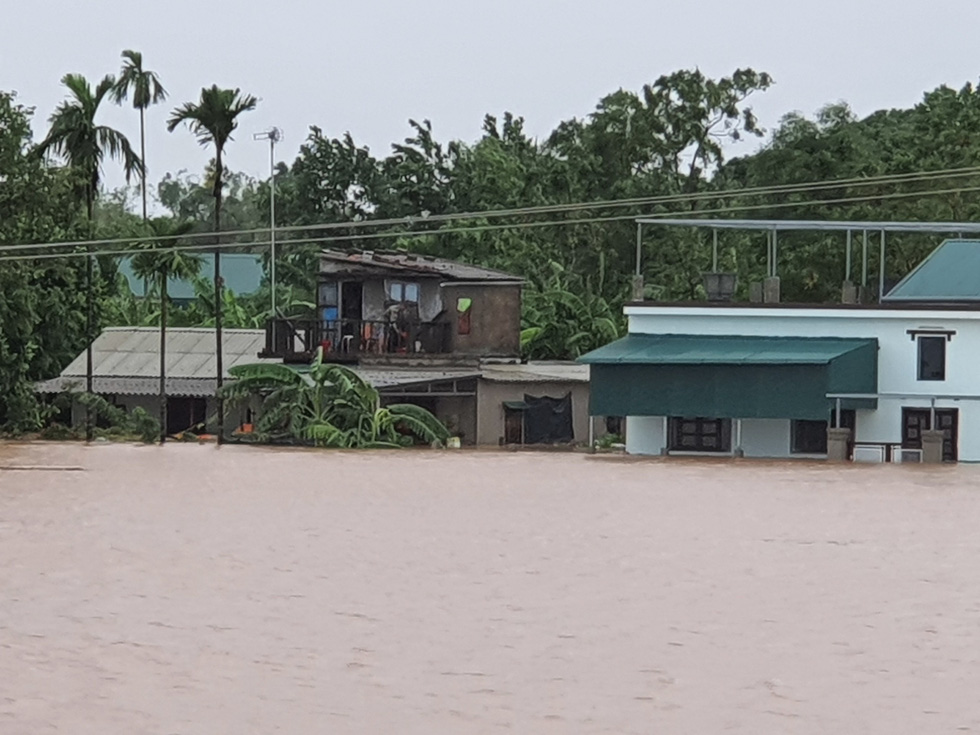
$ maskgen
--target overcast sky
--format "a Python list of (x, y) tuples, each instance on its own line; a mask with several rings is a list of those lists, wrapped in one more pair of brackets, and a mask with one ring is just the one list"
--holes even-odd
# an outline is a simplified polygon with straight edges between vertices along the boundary
[[(408, 118), (431, 118), (438, 139), (477, 139), (484, 114), (509, 110), (526, 118), (529, 132), (544, 137), (560, 120), (588, 114), (601, 96), (622, 87), (635, 90), (663, 73), (696, 66), (715, 78), (746, 66), (771, 73), (777, 85), (751, 101), (763, 125), (770, 128), (789, 110), (811, 114), (826, 102), (845, 100), (861, 115), (885, 107), (908, 107), (919, 101), (923, 92), (944, 83), (958, 87), (980, 77), (980, 56), (968, 39), (980, 22), (978, 0), (827, 0), (803, 3), (792, 0), (730, 1), (607, 0), (600, 2), (541, 0), (419, 0), (362, 0), (342, 3), (325, 0), (171, 0), (165, 3), (145, 0), (9, 0), (3, 5), (3, 40), (0, 46), (0, 89), (18, 91), (20, 102), (36, 107), (35, 134), (43, 137), (47, 118), (64, 95), (59, 80), (67, 72), (80, 72), (93, 81), (119, 69), (119, 53), (127, 47), (143, 51), (145, 66), (159, 73), (172, 98), (148, 112), (148, 163), (151, 182), (176, 169), (201, 170), (209, 157), (186, 131), (166, 132), (165, 119), (174, 105), (197, 98), (203, 85), (237, 86), (261, 99), (256, 111), (244, 116), (235, 142), (228, 150), (228, 166), (260, 177), (268, 174), (268, 149), (251, 135), (274, 124), (286, 131), (279, 158), (291, 162), (312, 124), (333, 136), (349, 131), (377, 155), (387, 154), (391, 142), (406, 137)], [(136, 112), (107, 106), (100, 119), (139, 141)], [(109, 163), (105, 174), (110, 186), (123, 182), (117, 165)], [(753, 142), (730, 153), (750, 152)]]

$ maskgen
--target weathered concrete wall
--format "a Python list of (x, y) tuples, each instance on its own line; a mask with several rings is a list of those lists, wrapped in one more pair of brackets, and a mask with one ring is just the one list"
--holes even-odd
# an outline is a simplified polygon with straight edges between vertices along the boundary
[[(443, 288), (443, 301), (446, 311), (446, 319), (450, 324), (450, 349), (453, 353), (489, 356), (518, 356), (520, 352), (520, 331), (521, 287), (517, 285), (463, 285), (445, 284)], [(470, 334), (459, 334), (456, 306), (458, 298), (468, 298), (472, 300), (470, 311)]]
[[(589, 386), (584, 383), (505, 383), (480, 380), (478, 391), (477, 418), (477, 443), (481, 445), (498, 445), (504, 436), (504, 401), (523, 401), (525, 394), (537, 397), (545, 396), (560, 398), (570, 391), (572, 394), (572, 410), (574, 442), (585, 444), (589, 443), (589, 428), (590, 418), (588, 414)], [(594, 418), (594, 439), (605, 433), (605, 424), (601, 418)]]

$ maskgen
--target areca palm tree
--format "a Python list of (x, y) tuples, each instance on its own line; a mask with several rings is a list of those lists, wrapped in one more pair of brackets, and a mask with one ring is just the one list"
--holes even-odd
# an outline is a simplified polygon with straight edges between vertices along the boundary
[(201, 267), (200, 257), (185, 250), (177, 249), (181, 237), (194, 229), (191, 222), (173, 223), (169, 218), (157, 218), (149, 222), (152, 234), (158, 238), (150, 249), (135, 256), (132, 262), (133, 271), (136, 276), (148, 280), (157, 279), (160, 297), (160, 348), (159, 405), (161, 430), (160, 437), (161, 445), (166, 441), (167, 427), (166, 355), (166, 334), (169, 299), (168, 290), (168, 280), (172, 278), (189, 278), (197, 275)]
[[(81, 174), (84, 185), (84, 197), (90, 232), (93, 225), (94, 205), (100, 183), (104, 158), (121, 159), (128, 183), (133, 173), (143, 174), (143, 163), (133, 150), (126, 136), (111, 127), (97, 124), (95, 118), (101, 103), (116, 85), (113, 75), (107, 75), (93, 88), (81, 74), (66, 74), (61, 81), (69, 92), (69, 97), (56, 108), (49, 121), (51, 125), (48, 135), (38, 146), (37, 150), (40, 155), (52, 152), (64, 158), (70, 167)], [(92, 257), (87, 257), (86, 264), (87, 298), (86, 335), (88, 344), (87, 351), (86, 391), (91, 394), (93, 389), (94, 291)], [(86, 408), (86, 438), (91, 442), (95, 417), (93, 409)]]
[(50, 151), (64, 158), (70, 167), (80, 172), (84, 178), (86, 210), (91, 227), (95, 200), (101, 180), (103, 162), (106, 156), (122, 161), (127, 181), (135, 174), (143, 174), (143, 160), (134, 151), (125, 135), (111, 127), (97, 124), (95, 118), (101, 104), (117, 85), (113, 75), (107, 75), (93, 88), (83, 76), (78, 74), (66, 74), (61, 82), (68, 89), (69, 97), (58, 106), (48, 121), (51, 125), (48, 135), (38, 144), (38, 153), (44, 154)]
[(216, 85), (201, 90), (200, 100), (196, 103), (189, 102), (173, 110), (167, 124), (170, 133), (182, 124), (186, 124), (202, 146), (213, 145), (215, 149), (215, 163), (213, 193), (215, 199), (214, 230), (216, 234), (214, 272), (215, 302), (215, 315), (218, 425), (217, 440), (222, 443), (224, 422), (223, 373), (222, 344), (222, 282), (220, 274), (220, 245), (221, 211), (224, 167), (223, 162), (224, 150), (238, 124), (238, 116), (257, 107), (257, 99), (251, 95), (243, 95), (239, 89), (222, 89)]
[(140, 158), (144, 165), (141, 175), (142, 214), (144, 221), (147, 221), (147, 211), (145, 137), (145, 111), (150, 105), (165, 101), (167, 94), (156, 73), (143, 68), (142, 53), (131, 50), (124, 50), (121, 55), (123, 59), (123, 65), (119, 77), (112, 90), (112, 97), (117, 104), (123, 104), (132, 92), (132, 106), (140, 112)]

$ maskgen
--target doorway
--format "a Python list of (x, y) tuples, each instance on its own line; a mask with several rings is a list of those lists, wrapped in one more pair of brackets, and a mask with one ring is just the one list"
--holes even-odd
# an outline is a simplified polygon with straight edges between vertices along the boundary
[(504, 405), (504, 435), (503, 440), (505, 444), (511, 445), (524, 444), (524, 410), (520, 408), (516, 408)]
[(167, 398), (167, 435), (173, 435), (190, 430), (196, 432), (203, 431), (207, 418), (207, 399), (196, 397), (178, 397), (172, 396)]
[[(341, 347), (349, 350), (351, 342), (358, 343), (362, 335), (361, 324), (363, 317), (363, 283), (356, 281), (349, 281), (341, 283), (340, 306), (341, 330)], [(343, 339), (349, 336), (353, 339)], [(360, 349), (359, 343), (356, 349)]]
[(943, 445), (943, 460), (949, 462), (956, 462), (958, 457), (958, 409), (937, 409), (919, 408), (903, 408), (902, 417), (902, 447), (909, 449), (922, 449), (921, 432), (932, 428), (932, 414), (935, 413), (936, 429), (943, 431), (944, 436)]

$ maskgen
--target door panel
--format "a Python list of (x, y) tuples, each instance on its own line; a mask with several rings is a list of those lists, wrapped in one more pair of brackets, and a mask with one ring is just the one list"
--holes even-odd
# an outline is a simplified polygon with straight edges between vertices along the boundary
[[(913, 408), (903, 408), (902, 417), (902, 447), (910, 449), (921, 449), (921, 431), (931, 430), (932, 414), (931, 409)], [(958, 457), (958, 409), (935, 409), (936, 428), (944, 432), (943, 457), (944, 461), (955, 462)]]

